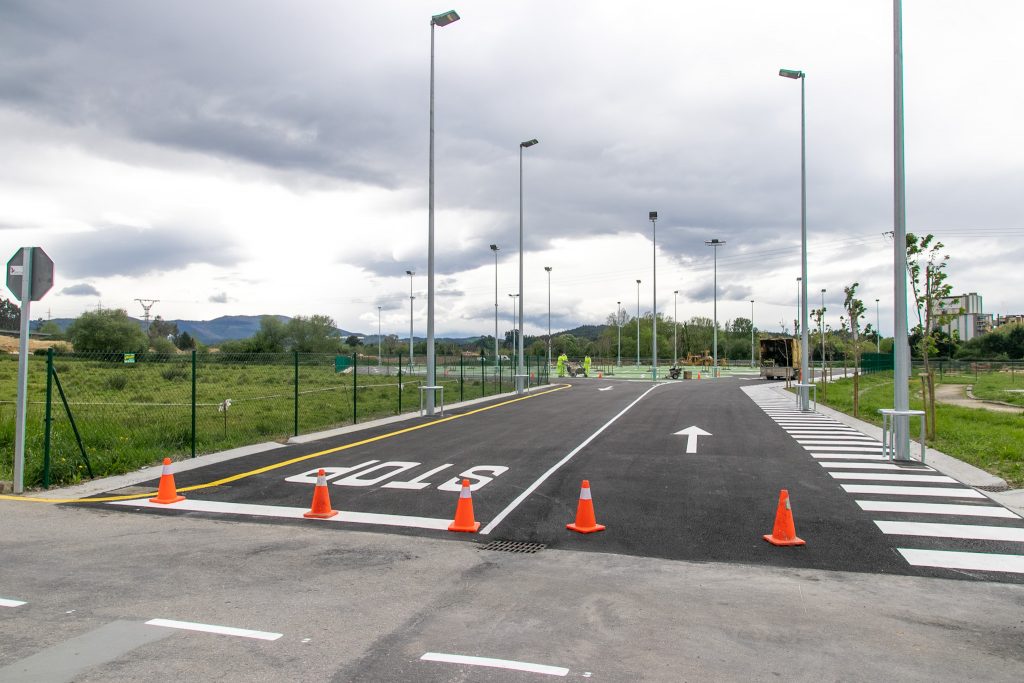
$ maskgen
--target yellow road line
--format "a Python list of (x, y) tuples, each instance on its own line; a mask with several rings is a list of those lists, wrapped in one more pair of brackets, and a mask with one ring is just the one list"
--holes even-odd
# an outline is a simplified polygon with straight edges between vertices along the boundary
[[(277, 469), (317, 457), (342, 451), (466, 417), (509, 405), (532, 398), (570, 388), (572, 385), (565, 384), (556, 386), (543, 392), (531, 394), (459, 414), (420, 424), (340, 446), (305, 455), (203, 484), (194, 485), (177, 489), (178, 493), (204, 489), (218, 486)], [(154, 493), (136, 494), (93, 498), (57, 499), (8, 495), (0, 495), (0, 500), (10, 500), (58, 504), (71, 503), (94, 503), (130, 500), (151, 497)]]

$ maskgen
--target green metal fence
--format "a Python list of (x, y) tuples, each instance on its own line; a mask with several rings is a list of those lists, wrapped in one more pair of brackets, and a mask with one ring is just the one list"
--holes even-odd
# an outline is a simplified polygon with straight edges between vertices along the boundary
[[(180, 458), (268, 441), (284, 441), (292, 437), (419, 409), (420, 387), (426, 384), (426, 358), (397, 355), (383, 358), (348, 355), (288, 353), (278, 354), (191, 353), (187, 354), (52, 354), (30, 357), (26, 444), (25, 485), (31, 487), (73, 483), (91, 475), (104, 476), (130, 471), (167, 457)], [(444, 387), (447, 404), (514, 391), (515, 368), (513, 363), (460, 356), (437, 356), (435, 364), (435, 384)], [(0, 479), (10, 479), (13, 453), (17, 358), (0, 359), (0, 386), (6, 387), (0, 407)], [(543, 358), (529, 357), (524, 362), (532, 385), (548, 383), (548, 369)]]

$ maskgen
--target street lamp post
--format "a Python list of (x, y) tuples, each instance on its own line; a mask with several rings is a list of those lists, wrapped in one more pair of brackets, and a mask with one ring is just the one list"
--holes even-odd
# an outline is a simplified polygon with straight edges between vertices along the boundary
[(434, 272), (434, 183), (434, 83), (435, 79), (434, 56), (434, 35), (436, 26), (444, 27), (460, 19), (458, 13), (452, 10), (431, 17), (429, 111), (429, 162), (428, 185), (428, 241), (427, 308), (427, 367), (426, 386), (430, 388), (426, 393), (425, 402), (425, 415), (430, 416), (434, 415), (435, 399), (433, 391), (435, 382), (434, 304), (435, 283)]
[[(902, 0), (894, 0), (894, 167), (894, 296), (893, 300), (894, 316), (894, 409), (905, 412), (909, 409), (909, 390), (910, 352), (908, 338), (907, 305), (907, 281), (904, 128), (903, 95), (902, 14)], [(902, 460), (909, 460), (909, 417), (895, 416), (894, 421), (894, 458)]]
[(797, 300), (797, 308), (796, 317), (794, 320), (794, 336), (799, 335), (800, 331), (800, 325), (799, 320), (800, 314), (801, 292), (801, 284), (802, 278), (797, 276), (796, 280), (797, 292), (796, 302)]
[(750, 321), (751, 329), (751, 368), (755, 367), (755, 360), (754, 337), (754, 300), (751, 300), (751, 317)]
[(378, 368), (382, 365), (381, 358), (382, 354), (381, 335), (381, 311), (382, 307), (378, 305)]
[(548, 275), (548, 322), (547, 345), (547, 363), (550, 368), (551, 362), (551, 275), (552, 267), (548, 266), (545, 266), (545, 270)]
[(879, 303), (880, 299), (876, 298), (876, 353), (880, 354), (880, 326)]
[[(824, 333), (824, 323), (823, 321), (825, 309), (824, 304), (824, 296), (827, 289), (823, 288), (821, 290), (821, 317), (819, 323), (819, 330), (821, 338), (821, 349), (822, 371), (822, 382), (825, 382), (825, 377), (826, 349)], [(825, 386), (823, 383), (823, 391)]]
[(636, 279), (637, 287), (637, 314), (636, 318), (637, 322), (637, 349), (636, 366), (640, 367), (640, 289), (641, 279)]
[[(801, 301), (801, 384), (807, 385), (804, 376), (809, 363), (808, 347), (809, 339), (808, 335), (807, 256), (806, 195), (806, 143), (805, 106), (805, 85), (806, 73), (798, 70), (780, 69), (779, 75), (787, 78), (800, 80), (801, 86), (801, 274), (802, 278)], [(806, 411), (810, 410), (809, 393), (807, 386), (800, 387), (801, 410)]]
[(410, 322), (409, 345), (409, 372), (412, 374), (414, 349), (413, 332), (413, 307), (415, 298), (413, 295), (413, 279), (414, 271), (408, 270), (405, 272), (410, 278)]
[[(512, 340), (513, 356), (515, 356), (518, 351), (517, 341), (521, 333), (517, 329), (517, 301), (520, 295), (516, 293), (509, 293), (508, 296), (512, 299), (513, 307), (513, 327), (512, 332), (513, 336)], [(516, 367), (518, 367), (518, 361), (516, 361)]]
[(713, 304), (714, 319), (713, 324), (713, 355), (714, 377), (718, 377), (717, 342), (717, 249), (727, 243), (716, 238), (711, 240), (705, 240), (705, 245), (713, 248), (714, 258), (714, 266), (713, 287), (714, 291)]
[(523, 394), (525, 376), (523, 340), (523, 306), (524, 261), (523, 226), (523, 149), (538, 144), (538, 140), (533, 139), (519, 143), (519, 149), (519, 260), (519, 282), (518, 325), (519, 329), (518, 342), (518, 356), (516, 378), (516, 394)]
[(494, 301), (495, 313), (494, 341), (495, 349), (495, 368), (499, 368), (499, 355), (498, 332), (498, 255), (499, 247), (495, 244), (491, 244), (490, 249), (494, 252), (495, 262), (495, 297)]
[(652, 381), (657, 381), (657, 334), (656, 330), (657, 314), (656, 258), (656, 223), (658, 216), (657, 211), (649, 211), (649, 219), (652, 224), (652, 270), (653, 274), (652, 283)]
[(622, 324), (621, 301), (617, 301), (617, 324), (618, 330), (617, 353), (617, 367), (621, 367), (621, 334)]
[(674, 329), (673, 334), (673, 367), (678, 367), (678, 325), (677, 300), (678, 290), (674, 290), (673, 294), (674, 296), (674, 304), (673, 325)]

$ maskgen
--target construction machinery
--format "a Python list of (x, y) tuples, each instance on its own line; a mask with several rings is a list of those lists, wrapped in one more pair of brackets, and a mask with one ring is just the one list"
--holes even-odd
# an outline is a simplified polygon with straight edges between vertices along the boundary
[(759, 339), (760, 367), (760, 376), (765, 379), (782, 379), (789, 380), (798, 379), (800, 375), (800, 347), (798, 339), (787, 337), (775, 337)]

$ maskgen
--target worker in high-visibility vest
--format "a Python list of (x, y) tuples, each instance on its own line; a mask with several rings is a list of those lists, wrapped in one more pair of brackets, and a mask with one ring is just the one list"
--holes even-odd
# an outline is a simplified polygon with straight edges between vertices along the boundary
[(565, 376), (565, 364), (567, 363), (568, 359), (567, 355), (563, 352), (558, 356), (556, 363), (557, 373), (560, 378)]
[(583, 362), (584, 375), (589, 377), (590, 370), (591, 366), (591, 359), (589, 355), (586, 355)]

